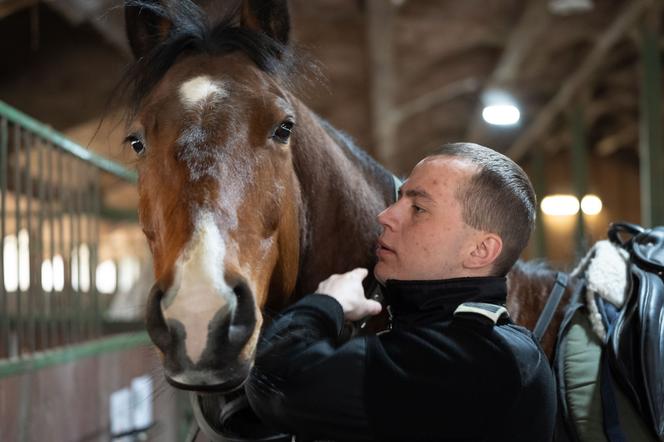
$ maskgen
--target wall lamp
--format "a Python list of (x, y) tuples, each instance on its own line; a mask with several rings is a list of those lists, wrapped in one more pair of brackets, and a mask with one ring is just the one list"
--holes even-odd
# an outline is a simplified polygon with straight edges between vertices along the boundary
[(556, 216), (568, 216), (577, 214), (580, 208), (585, 215), (596, 215), (600, 213), (602, 209), (602, 201), (598, 196), (591, 194), (585, 195), (580, 202), (575, 195), (566, 195), (558, 194), (544, 197), (541, 202), (540, 206), (542, 211), (545, 215)]

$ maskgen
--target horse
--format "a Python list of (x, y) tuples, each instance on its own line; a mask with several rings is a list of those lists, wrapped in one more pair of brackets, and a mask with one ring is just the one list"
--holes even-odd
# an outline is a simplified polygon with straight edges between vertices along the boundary
[[(164, 376), (176, 388), (198, 392), (229, 394), (240, 390), (252, 366), (262, 326), (274, 312), (314, 291), (318, 282), (333, 274), (359, 267), (372, 268), (375, 263), (375, 243), (380, 230), (375, 216), (395, 200), (394, 176), (353, 143), (351, 139), (315, 114), (297, 96), (296, 82), (303, 76), (316, 74), (306, 59), (296, 55), (289, 40), (290, 22), (286, 0), (238, 0), (226, 2), (127, 0), (124, 5), (128, 39), (136, 60), (124, 79), (132, 97), (126, 142), (135, 152), (138, 175), (139, 219), (154, 259), (155, 282), (146, 304), (146, 325), (149, 336), (163, 357)], [(516, 322), (532, 329), (552, 285), (555, 272), (519, 263), (509, 275), (508, 308)], [(557, 325), (562, 317), (558, 313), (543, 341), (548, 355), (552, 354)]]
[(132, 100), (126, 143), (135, 151), (138, 176), (139, 220), (154, 259), (155, 283), (147, 300), (146, 321), (148, 334), (163, 356), (164, 375), (171, 385), (186, 390), (229, 392), (241, 387), (251, 368), (265, 312), (273, 312), (313, 291), (323, 278), (358, 267), (371, 267), (375, 261), (375, 241), (380, 231), (374, 217), (395, 199), (393, 176), (339, 132), (305, 106), (293, 93), (295, 73), (307, 67), (307, 62), (297, 58), (288, 46), (290, 26), (286, 1), (236, 1), (220, 5), (209, 1), (201, 7), (188, 0), (169, 2), (151, 1), (125, 1), (125, 10), (128, 38), (136, 60), (126, 77)]

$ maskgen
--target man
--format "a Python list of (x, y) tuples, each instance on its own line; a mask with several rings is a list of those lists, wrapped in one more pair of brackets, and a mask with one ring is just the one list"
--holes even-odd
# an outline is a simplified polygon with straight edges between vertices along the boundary
[(384, 230), (379, 238), (374, 276), (385, 285), (383, 291), (393, 316), (391, 331), (375, 336), (356, 337), (343, 342), (339, 337), (345, 320), (354, 321), (382, 311), (379, 303), (364, 298), (361, 282), (368, 272), (362, 268), (322, 281), (316, 293), (290, 307), (266, 329), (258, 351), (257, 362), (246, 388), (250, 402), (260, 418), (303, 439), (376, 440), (551, 441), (555, 415), (555, 396), (553, 378), (546, 358), (531, 333), (499, 315), (506, 298), (506, 275), (526, 245), (534, 224), (536, 202), (532, 186), (522, 169), (506, 157), (490, 149), (474, 144), (459, 143), (443, 146), (438, 153), (419, 162), (401, 188), (399, 200), (377, 217)]

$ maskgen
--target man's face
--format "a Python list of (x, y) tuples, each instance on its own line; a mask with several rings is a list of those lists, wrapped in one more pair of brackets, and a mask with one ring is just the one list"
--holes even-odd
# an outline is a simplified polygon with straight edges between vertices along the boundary
[(476, 166), (462, 159), (441, 156), (425, 159), (414, 168), (410, 176), (401, 188), (399, 200), (378, 215), (378, 221), (383, 227), (383, 232), (379, 238), (377, 249), (378, 262), (373, 272), (377, 279), (384, 282), (389, 279), (408, 280), (430, 280), (469, 276), (463, 264), (464, 260), (474, 250), (474, 240), (478, 231), (467, 225), (462, 219), (462, 207), (456, 197), (457, 192), (477, 170)]

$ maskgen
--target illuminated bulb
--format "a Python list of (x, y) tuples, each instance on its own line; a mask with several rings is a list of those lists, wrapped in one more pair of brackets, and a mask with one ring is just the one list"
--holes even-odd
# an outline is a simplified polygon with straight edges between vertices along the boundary
[(589, 194), (583, 197), (581, 201), (581, 209), (585, 215), (596, 215), (600, 213), (602, 209), (603, 205), (601, 199), (595, 195)]
[(493, 104), (485, 107), (482, 112), (483, 119), (488, 123), (494, 125), (514, 125), (520, 120), (520, 112), (518, 108), (512, 104)]
[(579, 201), (574, 195), (551, 195), (542, 199), (541, 204), (541, 209), (544, 214), (554, 216), (567, 216), (576, 214), (579, 210)]

